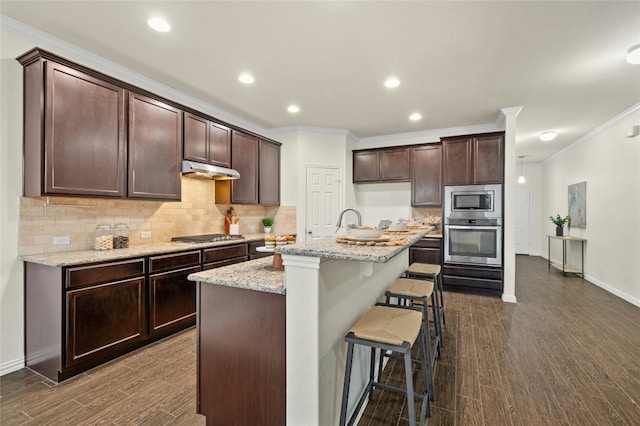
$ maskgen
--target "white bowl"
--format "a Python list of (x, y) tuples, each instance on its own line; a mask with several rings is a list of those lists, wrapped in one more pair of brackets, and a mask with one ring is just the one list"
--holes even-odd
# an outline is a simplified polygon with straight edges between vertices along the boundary
[(364, 229), (352, 228), (354, 229), (349, 229), (348, 232), (356, 237), (361, 238), (378, 238), (382, 235), (383, 231), (384, 230), (372, 228), (374, 229)]

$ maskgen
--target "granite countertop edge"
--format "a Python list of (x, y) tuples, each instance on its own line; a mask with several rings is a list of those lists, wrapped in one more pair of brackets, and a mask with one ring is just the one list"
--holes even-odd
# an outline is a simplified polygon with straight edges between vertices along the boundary
[(379, 263), (385, 263), (419, 240), (433, 230), (433, 226), (428, 228), (419, 230), (413, 235), (401, 235), (409, 240), (409, 243), (401, 246), (362, 246), (336, 243), (334, 236), (308, 242), (297, 243), (283, 247), (276, 247), (275, 252), (284, 255), (292, 255), (342, 260), (361, 261)]
[(286, 295), (286, 289), (284, 269), (280, 270), (276, 270), (271, 267), (273, 257), (269, 256), (240, 263), (190, 274), (188, 275), (187, 279), (201, 283), (210, 284), (284, 295)]
[(193, 243), (171, 242), (134, 246), (124, 249), (116, 249), (101, 251), (91, 250), (87, 250), (42, 254), (22, 255), (18, 256), (18, 259), (27, 262), (56, 267), (72, 266), (127, 259), (155, 255), (167, 254), (200, 249), (217, 247), (245, 242), (258, 241), (264, 239), (265, 234), (245, 234), (243, 239), (230, 240), (217, 242), (205, 243)]

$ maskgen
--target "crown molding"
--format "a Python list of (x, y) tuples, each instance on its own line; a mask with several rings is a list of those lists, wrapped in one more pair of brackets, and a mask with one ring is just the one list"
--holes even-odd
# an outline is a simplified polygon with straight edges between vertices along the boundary
[(361, 138), (357, 141), (362, 144), (382, 144), (386, 142), (391, 142), (396, 143), (400, 141), (413, 139), (417, 143), (423, 143), (426, 141), (439, 141), (440, 137), (457, 136), (466, 134), (485, 133), (492, 132), (501, 130), (501, 128), (494, 123), (488, 123), (476, 125), (464, 126), (415, 132)]
[(552, 155), (540, 163), (544, 165), (552, 161), (581, 144), (592, 139), (596, 136), (610, 128), (628, 116), (640, 110), (640, 103), (633, 104), (634, 105), (597, 127), (568, 146)]
[(496, 120), (496, 126), (502, 129), (506, 120), (506, 116), (513, 116), (513, 118), (516, 118), (523, 108), (521, 105), (517, 107), (511, 107), (503, 108), (499, 111), (498, 116)]
[(179, 91), (91, 52), (74, 45), (52, 35), (0, 14), (0, 25), (2, 29), (13, 33), (33, 43), (39, 47), (49, 50), (59, 56), (64, 57), (87, 67), (96, 69), (103, 73), (172, 100), (213, 116), (221, 120), (260, 134), (266, 134), (266, 128), (253, 122)]
[(323, 134), (335, 135), (344, 136), (351, 139), (358, 140), (358, 137), (350, 131), (345, 129), (341, 129), (324, 127), (320, 127), (300, 125), (291, 126), (272, 128), (265, 130), (267, 136), (278, 135), (278, 134), (300, 132)]

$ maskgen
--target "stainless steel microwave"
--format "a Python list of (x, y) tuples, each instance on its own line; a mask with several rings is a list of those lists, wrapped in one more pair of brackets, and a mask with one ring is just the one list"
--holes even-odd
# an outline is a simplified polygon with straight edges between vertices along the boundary
[(502, 219), (502, 184), (491, 184), (489, 185), (445, 186), (445, 224), (448, 223), (448, 219)]

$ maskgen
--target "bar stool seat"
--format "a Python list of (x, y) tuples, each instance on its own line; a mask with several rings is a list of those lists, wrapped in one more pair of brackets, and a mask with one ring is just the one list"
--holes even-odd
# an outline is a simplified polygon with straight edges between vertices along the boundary
[[(385, 305), (376, 305), (369, 309), (351, 328), (345, 338), (348, 345), (340, 419), (340, 426), (353, 424), (366, 398), (372, 399), (374, 388), (384, 389), (406, 395), (409, 419), (412, 426), (416, 426), (415, 398), (422, 399), (423, 403), (417, 425), (424, 425), (425, 416), (431, 416), (430, 401), (427, 392), (416, 392), (414, 388), (412, 366), (411, 349), (417, 343), (419, 347), (423, 379), (426, 384), (426, 372), (424, 340), (422, 328), (423, 316), (420, 311), (410, 307), (393, 307)], [(355, 344), (371, 347), (371, 354), (370, 373), (369, 380), (348, 422), (346, 418), (354, 348)], [(406, 382), (406, 389), (391, 386), (375, 380), (374, 373), (376, 355), (377, 349), (394, 351), (403, 354)]]
[[(405, 301), (409, 301), (413, 305), (419, 305), (423, 315), (423, 336), (425, 341), (427, 376), (427, 384), (430, 397), (433, 400), (435, 396), (434, 389), (434, 372), (435, 360), (440, 357), (440, 337), (438, 324), (439, 320), (438, 313), (437, 297), (434, 290), (434, 283), (430, 281), (405, 278), (398, 278), (389, 288), (385, 293), (386, 304), (392, 304), (391, 298), (397, 299), (397, 304), (402, 305)], [(429, 324), (434, 322), (434, 328), (435, 332), (432, 340)], [(429, 320), (429, 308), (431, 308), (433, 321)], [(382, 371), (382, 359), (379, 365), (379, 371)], [(382, 356), (389, 356), (385, 351)], [(429, 299), (433, 300), (429, 306)]]
[(413, 262), (407, 270), (409, 273), (429, 275), (439, 275), (441, 271), (441, 265), (423, 263), (417, 262)]

